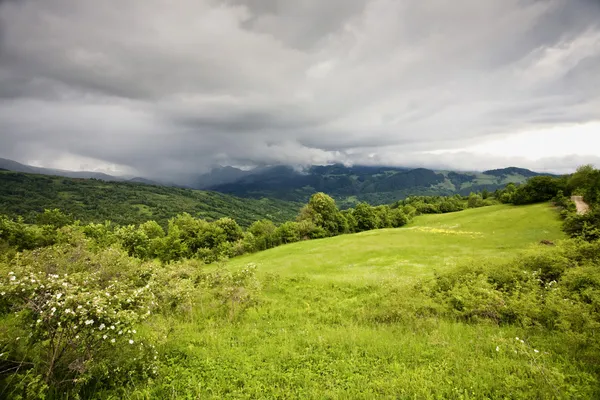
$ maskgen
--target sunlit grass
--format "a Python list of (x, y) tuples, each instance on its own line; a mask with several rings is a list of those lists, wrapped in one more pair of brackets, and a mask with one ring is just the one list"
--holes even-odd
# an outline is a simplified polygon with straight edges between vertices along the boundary
[[(390, 322), (373, 317), (386, 310), (390, 296), (398, 303), (409, 304), (412, 300), (404, 289), (433, 275), (434, 270), (447, 270), (470, 260), (507, 260), (543, 239), (556, 240), (563, 238), (556, 212), (546, 204), (523, 207), (496, 206), (450, 214), (421, 216), (405, 228), (374, 231), (288, 245), (231, 260), (227, 266), (235, 269), (251, 262), (257, 264), (263, 286), (262, 303), (233, 322), (211, 317), (210, 310), (198, 306), (184, 318), (154, 320), (149, 328), (166, 338), (162, 349), (168, 356), (158, 382), (127, 392), (126, 398), (273, 398), (351, 399), (394, 398), (589, 398), (595, 386), (594, 377), (579, 369), (577, 362), (555, 352), (568, 339), (560, 335), (510, 326), (501, 327), (490, 324), (468, 324), (407, 315)], [(518, 335), (524, 342), (514, 340)]]

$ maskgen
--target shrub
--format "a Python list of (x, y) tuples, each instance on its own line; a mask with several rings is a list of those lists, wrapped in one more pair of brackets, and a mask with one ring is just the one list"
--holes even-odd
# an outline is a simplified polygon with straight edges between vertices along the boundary
[[(14, 373), (0, 381), (3, 386), (20, 382), (15, 388), (37, 387), (40, 394), (49, 390), (78, 392), (99, 381), (105, 384), (118, 384), (128, 379), (152, 376), (155, 364), (146, 360), (134, 327), (150, 315), (155, 307), (153, 282), (149, 278), (148, 267), (115, 249), (108, 249), (96, 254), (88, 251), (83, 243), (78, 246), (64, 245), (37, 250), (17, 255), (11, 263), (0, 266), (0, 308), (3, 319), (9, 318), (17, 337), (1, 337), (4, 349), (3, 364), (14, 365), (20, 360), (20, 367), (14, 367)], [(137, 354), (138, 363), (133, 363), (118, 355), (123, 350)], [(115, 370), (130, 370), (128, 375), (115, 374)], [(21, 394), (5, 388), (17, 398)]]

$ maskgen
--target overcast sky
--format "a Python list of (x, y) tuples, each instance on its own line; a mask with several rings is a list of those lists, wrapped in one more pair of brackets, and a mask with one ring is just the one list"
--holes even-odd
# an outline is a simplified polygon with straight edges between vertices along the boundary
[(322, 164), (335, 162), (481, 170), (513, 165), (556, 172), (570, 171), (582, 163), (600, 164), (600, 0), (167, 0), (0, 0), (0, 156), (41, 166), (167, 177), (190, 171), (202, 172), (213, 165)]

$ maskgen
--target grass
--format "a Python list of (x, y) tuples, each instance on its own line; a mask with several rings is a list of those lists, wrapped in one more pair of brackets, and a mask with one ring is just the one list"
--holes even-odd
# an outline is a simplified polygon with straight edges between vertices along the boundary
[[(500, 206), (469, 210), (452, 214), (420, 216), (410, 226), (293, 244), (231, 260), (227, 266), (235, 269), (251, 262), (257, 264), (263, 287), (261, 304), (232, 321), (217, 318), (206, 306), (196, 306), (184, 318), (154, 319), (146, 329), (163, 340), (162, 349), (167, 356), (159, 379), (144, 386), (124, 389), (121, 397), (130, 399), (264, 398), (361, 399), (384, 398), (434, 399), (527, 398), (592, 398), (597, 383), (572, 355), (561, 352), (569, 338), (532, 329), (488, 324), (467, 324), (433, 318), (418, 318), (403, 314), (389, 320), (381, 317), (396, 304), (411, 304), (406, 289), (419, 280), (432, 276), (434, 270), (447, 270), (467, 260), (506, 260), (544, 239), (557, 240), (563, 237), (556, 212), (546, 204), (523, 207)], [(517, 336), (524, 339), (525, 343), (514, 340)]]
[(556, 213), (548, 205), (536, 205), (520, 207), (502, 205), (497, 206), (466, 210), (458, 213), (419, 216), (409, 225), (403, 228), (378, 230), (313, 241), (307, 241), (279, 247), (264, 252), (244, 256), (231, 261), (231, 267), (240, 267), (251, 262), (258, 264), (260, 271), (290, 276), (305, 274), (313, 279), (360, 282), (392, 278), (411, 278), (433, 274), (434, 270), (441, 271), (469, 258), (507, 259), (519, 251), (543, 239), (554, 240), (564, 238)]

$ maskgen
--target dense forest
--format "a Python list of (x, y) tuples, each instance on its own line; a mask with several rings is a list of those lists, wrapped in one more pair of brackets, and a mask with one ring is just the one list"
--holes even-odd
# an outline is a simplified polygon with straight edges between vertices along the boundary
[(278, 223), (293, 219), (302, 204), (272, 199), (242, 199), (220, 193), (127, 182), (110, 182), (94, 179), (80, 179), (0, 171), (0, 212), (7, 215), (23, 217), (26, 222), (34, 222), (37, 213), (56, 208), (82, 222), (91, 222), (102, 223), (107, 220), (120, 225), (141, 223), (152, 219), (165, 228), (168, 220), (178, 214), (186, 212), (195, 217), (214, 220), (224, 217), (234, 218), (241, 226), (248, 226), (256, 220), (267, 218)]

